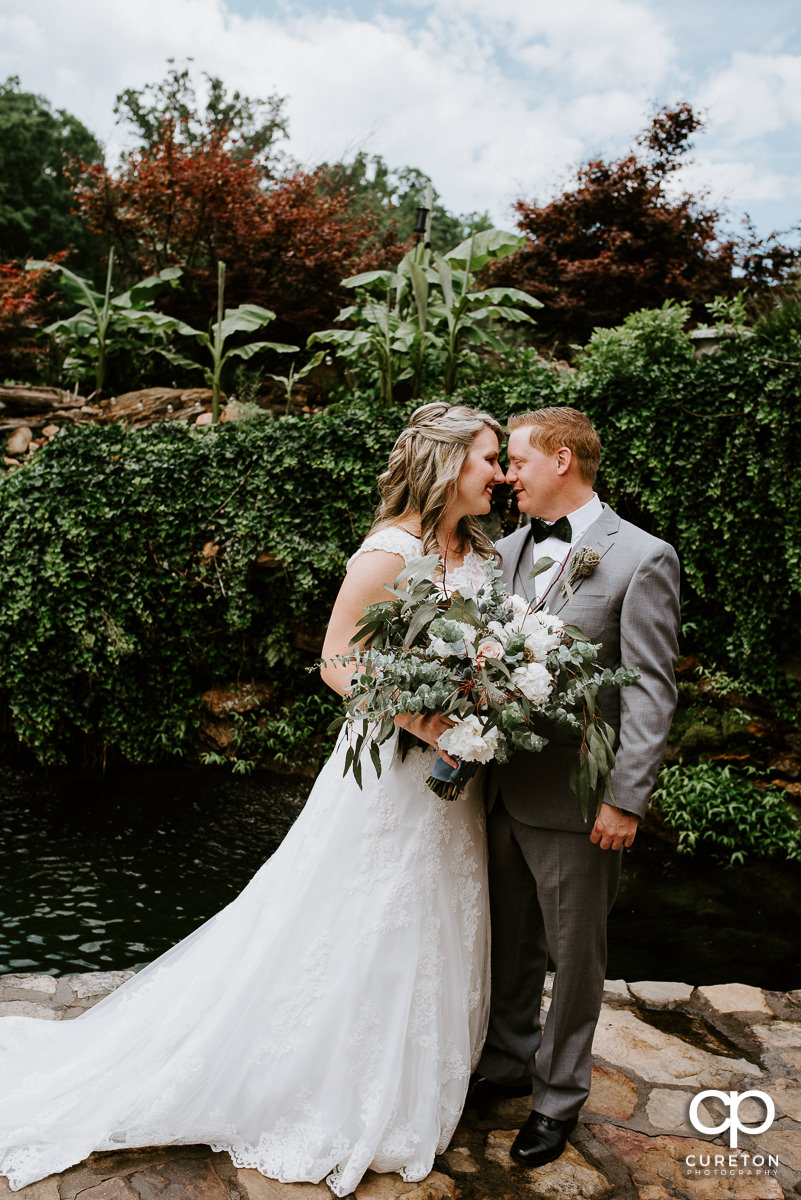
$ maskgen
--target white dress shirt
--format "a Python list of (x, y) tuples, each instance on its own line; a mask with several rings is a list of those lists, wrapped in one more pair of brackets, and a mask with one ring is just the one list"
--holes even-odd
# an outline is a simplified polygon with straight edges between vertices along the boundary
[(588, 529), (602, 514), (602, 503), (594, 492), (592, 498), (584, 505), (573, 512), (566, 514), (570, 522), (573, 540), (569, 543), (555, 536), (549, 536), (538, 542), (531, 538), (531, 560), (529, 570), (539, 558), (548, 557), (555, 560), (555, 565), (537, 576), (534, 581), (537, 601), (540, 601), (563, 568), (574, 546)]

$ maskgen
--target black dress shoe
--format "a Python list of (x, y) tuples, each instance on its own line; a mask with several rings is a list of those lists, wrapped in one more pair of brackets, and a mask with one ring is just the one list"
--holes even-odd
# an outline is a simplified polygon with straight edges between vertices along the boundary
[(519, 1132), (510, 1149), (510, 1155), (515, 1162), (528, 1167), (539, 1167), (551, 1162), (558, 1158), (564, 1150), (569, 1135), (577, 1124), (577, 1117), (560, 1120), (533, 1111)]
[(532, 1090), (532, 1084), (529, 1080), (518, 1084), (505, 1084), (497, 1083), (480, 1074), (473, 1074), (469, 1083), (465, 1103), (465, 1108), (478, 1108), (505, 1099), (530, 1095)]

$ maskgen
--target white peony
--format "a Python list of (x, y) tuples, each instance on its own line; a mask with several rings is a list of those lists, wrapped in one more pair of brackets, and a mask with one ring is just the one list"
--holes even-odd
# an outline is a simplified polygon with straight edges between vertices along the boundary
[(545, 704), (551, 693), (553, 686), (553, 679), (544, 666), (538, 662), (530, 662), (516, 668), (511, 677), (512, 684), (533, 704), (541, 707)]
[(438, 746), (448, 754), (463, 761), (483, 763), (491, 761), (495, 754), (500, 738), (498, 727), (494, 727), (482, 735), (482, 727), (480, 719), (473, 714), (463, 719), (456, 719), (454, 725), (443, 733), (438, 740)]
[(525, 635), (525, 647), (536, 662), (544, 663), (548, 654), (560, 645), (560, 632), (564, 623), (558, 618), (545, 613), (528, 613), (523, 620), (516, 624), (516, 628)]

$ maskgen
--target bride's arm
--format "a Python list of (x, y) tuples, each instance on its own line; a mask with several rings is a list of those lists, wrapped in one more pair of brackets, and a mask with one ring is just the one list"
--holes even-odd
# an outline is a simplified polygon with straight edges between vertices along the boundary
[[(389, 598), (385, 585), (392, 584), (405, 566), (403, 556), (381, 550), (360, 554), (354, 561), (345, 576), (333, 608), (322, 650), (322, 659), (329, 660), (352, 653), (351, 640), (355, 635), (358, 623), (368, 606)], [(453, 723), (440, 713), (411, 718), (405, 715), (396, 717), (395, 723), (430, 745), (436, 746), (438, 737)], [(325, 683), (340, 695), (344, 695), (354, 668), (351, 664), (326, 661), (321, 668), (321, 675)], [(454, 761), (444, 754), (447, 761)]]

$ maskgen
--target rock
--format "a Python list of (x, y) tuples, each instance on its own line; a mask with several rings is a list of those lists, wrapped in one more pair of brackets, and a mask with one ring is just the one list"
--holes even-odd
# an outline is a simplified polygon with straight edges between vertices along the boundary
[(784, 1061), (797, 1070), (801, 1072), (801, 1024), (782, 1021), (775, 1021), (765, 1025), (755, 1025), (750, 1027), (750, 1031), (761, 1044), (770, 1050), (777, 1052)]
[(457, 1174), (468, 1174), (477, 1173), (480, 1169), (478, 1165), (473, 1158), (468, 1148), (464, 1147), (459, 1147), (445, 1153), (444, 1158), (450, 1170)]
[(568, 1143), (562, 1155), (555, 1161), (534, 1171), (518, 1167), (510, 1157), (509, 1150), (516, 1135), (514, 1131), (499, 1130), (489, 1134), (485, 1153), (488, 1159), (516, 1173), (515, 1182), (519, 1188), (525, 1189), (538, 1200), (599, 1200), (613, 1192), (613, 1185), (598, 1170), (591, 1166), (576, 1147)]
[(628, 984), (628, 990), (635, 999), (648, 1006), (659, 1009), (672, 1009), (689, 1001), (694, 990), (692, 986), (680, 983), (649, 981), (642, 981)]
[(9, 436), (6, 447), (6, 451), (8, 455), (19, 455), (24, 454), (28, 451), (33, 435), (31, 429), (27, 426), (20, 426)]
[(773, 1079), (769, 1086), (769, 1094), (774, 1101), (778, 1110), (794, 1121), (801, 1123), (801, 1083), (795, 1080), (787, 1078)]
[(245, 408), (232, 398), (221, 410), (220, 417), (221, 422), (241, 420), (245, 413)]
[(487, 1105), (486, 1110), (490, 1120), (506, 1127), (519, 1127), (525, 1122), (532, 1108), (532, 1097), (528, 1096), (501, 1099)]
[(97, 971), (84, 974), (65, 976), (65, 980), (78, 1000), (98, 999), (110, 993), (136, 973), (132, 971)]
[(47, 1003), (54, 1000), (59, 982), (53, 976), (45, 975), (0, 976), (0, 987), (3, 1001), (30, 1001), (36, 1003)]
[(106, 1180), (80, 1192), (81, 1200), (141, 1200), (141, 1194), (133, 1188), (131, 1184), (126, 1180), (117, 1177)]
[(797, 989), (787, 993), (787, 999), (792, 1003), (798, 1006), (801, 1006), (801, 989)]
[(14, 467), (19, 467), (20, 465), (19, 461), (15, 458), (11, 458), (5, 455), (3, 459), (4, 465), (9, 468)]
[(55, 436), (60, 432), (60, 426), (55, 424), (46, 424), (41, 431), (44, 438), (50, 439)]
[(680, 1084), (702, 1087), (723, 1087), (743, 1074), (762, 1075), (759, 1067), (743, 1059), (736, 1059), (710, 1053), (653, 1027), (626, 1010), (603, 1007), (595, 1036), (592, 1052), (609, 1063), (653, 1083)]
[(591, 1087), (586, 1106), (590, 1111), (611, 1119), (628, 1120), (634, 1112), (639, 1098), (637, 1087), (627, 1076), (618, 1071), (603, 1067), (593, 1066), (592, 1071)]
[(26, 1017), (50, 1020), (56, 1019), (58, 1014), (51, 1008), (41, 1004), (18, 1000), (0, 1002), (0, 1018), (8, 1016)]
[(213, 416), (211, 412), (204, 411), (198, 415), (194, 422), (196, 426), (208, 426), (213, 424)]
[(722, 1013), (745, 1012), (763, 1012), (772, 1015), (772, 1011), (768, 1006), (762, 989), (748, 985), (738, 984), (729, 984), (697, 988), (697, 994), (708, 1002), (713, 1008)]
[[(119, 1192), (119, 1200), (134, 1200), (159, 1200), (168, 1196), (173, 1200), (231, 1200), (230, 1191), (224, 1184), (210, 1162), (193, 1159), (179, 1159), (154, 1166), (147, 1167), (128, 1176), (125, 1181), (130, 1185), (132, 1193)], [(106, 1200), (98, 1188), (80, 1194), (87, 1200)]]
[(694, 1165), (700, 1156), (720, 1154), (728, 1159), (729, 1149), (691, 1138), (663, 1135), (652, 1137), (630, 1130), (607, 1124), (592, 1127), (592, 1131), (610, 1146), (615, 1156), (624, 1162), (630, 1172), (639, 1200), (743, 1200), (785, 1200), (779, 1181), (759, 1173), (729, 1176), (704, 1174), (704, 1169)]
[(649, 1096), (646, 1108), (646, 1113), (650, 1125), (656, 1131), (670, 1133), (683, 1133), (691, 1136), (696, 1132), (689, 1121), (689, 1106), (697, 1093), (682, 1090), (659, 1088), (655, 1088)]
[(753, 1155), (760, 1154), (778, 1156), (780, 1167), (787, 1168), (801, 1176), (801, 1139), (797, 1130), (773, 1130), (752, 1138), (743, 1138), (744, 1143), (753, 1142), (753, 1146), (748, 1147)]
[(242, 1194), (243, 1200), (331, 1200), (332, 1194), (324, 1182), (319, 1184), (305, 1183), (283, 1183), (269, 1179), (252, 1169), (237, 1169), (236, 1174), (236, 1183)]
[(0, 1176), (0, 1200), (46, 1200), (60, 1200), (60, 1193), (58, 1185), (58, 1176), (49, 1176), (42, 1180), (33, 1183), (18, 1191), (12, 1191), (6, 1178)]
[(604, 1003), (613, 1003), (617, 1002), (628, 1003), (631, 998), (629, 994), (628, 987), (624, 980), (604, 980), (604, 993), (603, 997)]
[(456, 1194), (455, 1182), (443, 1173), (433, 1172), (420, 1182), (406, 1182), (396, 1173), (380, 1174), (368, 1170), (354, 1192), (357, 1200), (414, 1200), (452, 1200)]
[(234, 713), (240, 713), (260, 708), (269, 701), (273, 693), (273, 688), (269, 685), (253, 681), (239, 684), (219, 685), (209, 689), (203, 694), (201, 702), (205, 710), (215, 717), (227, 717)]

